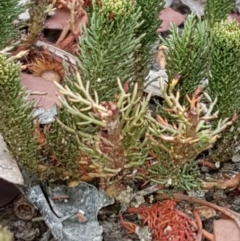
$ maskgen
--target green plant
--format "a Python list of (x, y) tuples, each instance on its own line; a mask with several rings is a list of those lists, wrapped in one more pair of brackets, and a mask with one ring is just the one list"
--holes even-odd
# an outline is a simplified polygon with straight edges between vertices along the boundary
[(72, 79), (75, 89), (71, 89), (67, 86), (63, 87), (57, 84), (61, 93), (65, 96), (61, 100), (63, 107), (72, 117), (71, 127), (64, 124), (61, 119), (57, 120), (61, 127), (70, 133), (75, 136), (82, 158), (79, 169), (80, 170), (85, 168), (85, 172), (91, 178), (99, 177), (106, 181), (112, 178), (121, 178), (121, 176), (131, 174), (132, 168), (143, 165), (148, 155), (149, 149), (145, 135), (147, 127), (145, 117), (150, 96), (146, 98), (141, 99), (137, 97), (137, 83), (134, 87), (132, 93), (127, 93), (127, 85), (123, 86), (118, 78), (118, 84), (120, 92), (116, 97), (115, 101), (100, 101), (97, 92), (90, 90), (90, 81), (84, 85), (78, 71)]
[[(218, 110), (220, 118), (225, 118), (236, 113), (238, 117), (240, 113), (240, 108), (239, 104), (240, 98), (239, 92), (240, 86), (239, 78), (240, 60), (240, 52), (239, 45), (240, 31), (239, 24), (234, 21), (232, 22), (224, 21), (215, 24), (211, 32), (209, 59), (209, 64), (210, 70), (208, 92), (211, 96), (213, 95), (218, 96), (218, 102), (216, 105), (216, 109)], [(237, 129), (239, 128), (240, 124), (239, 120), (237, 119), (234, 125), (234, 129), (226, 131), (222, 138), (218, 141), (211, 153), (211, 158), (215, 161), (225, 161), (230, 159), (234, 154), (234, 146), (236, 146), (239, 138)]]
[(230, 0), (207, 0), (206, 3), (206, 5), (204, 11), (204, 17), (207, 21), (208, 25), (210, 29), (214, 26), (214, 24), (222, 21), (226, 19), (231, 10), (235, 9), (234, 8), (234, 1)]
[(140, 46), (140, 41), (143, 37), (143, 35), (136, 37), (135, 33), (141, 24), (140, 20), (141, 12), (139, 8), (134, 1), (119, 0), (115, 2), (103, 0), (101, 5), (97, 1), (93, 1), (92, 9), (89, 13), (89, 26), (85, 27), (83, 36), (80, 37), (79, 42), (79, 61), (80, 59), (79, 67), (84, 81), (91, 80), (91, 89), (97, 90), (100, 100), (111, 100), (118, 87), (115, 79), (120, 78), (123, 84), (129, 79), (134, 71), (134, 53)]
[(135, 65), (133, 77), (133, 80), (138, 83), (138, 96), (142, 96), (143, 92), (145, 78), (149, 70), (149, 66), (150, 62), (153, 58), (154, 54), (153, 53), (153, 48), (156, 43), (158, 39), (158, 35), (157, 31), (161, 24), (159, 17), (159, 15), (164, 6), (164, 0), (136, 0), (136, 4), (141, 8), (141, 15), (139, 21), (143, 23), (136, 29), (136, 37), (144, 35), (144, 36), (140, 41), (141, 44), (139, 49), (134, 53), (135, 59)]
[(15, 41), (19, 40), (20, 36), (19, 24), (16, 23), (17, 20), (19, 15), (23, 12), (24, 8), (20, 5), (18, 0), (10, 0), (6, 1), (1, 1), (0, 4), (0, 21), (1, 25), (0, 42), (0, 50), (7, 46), (11, 44)]
[[(52, 174), (54, 179), (60, 178), (68, 181), (69, 182), (74, 181), (78, 181), (81, 176), (81, 170), (79, 170), (79, 164), (80, 156), (79, 151), (78, 144), (74, 135), (68, 132), (63, 128), (55, 121), (50, 127), (44, 129), (44, 135), (46, 139), (46, 142), (44, 146), (45, 150), (45, 155), (48, 156), (51, 161), (51, 164), (47, 170), (43, 174), (47, 177)], [(70, 114), (65, 111), (61, 109), (58, 112), (58, 117), (61, 121), (69, 126), (73, 123), (73, 118), (71, 118)], [(45, 164), (45, 169), (47, 166)]]
[(199, 170), (197, 165), (194, 161), (186, 163), (182, 166), (174, 165), (173, 162), (162, 161), (161, 163), (160, 161), (156, 163), (148, 170), (149, 172), (147, 176), (152, 182), (155, 182), (165, 186), (166, 187), (170, 187), (172, 191), (181, 190), (189, 190), (187, 191), (200, 187), (201, 183), (200, 178), (199, 180), (200, 175)]
[(240, 98), (238, 91), (240, 87), (239, 77), (240, 59), (240, 51), (239, 47), (240, 29), (239, 24), (235, 21), (231, 22), (225, 21), (226, 22), (216, 23), (212, 30), (210, 44), (209, 58), (210, 72), (208, 89), (208, 93), (211, 95), (218, 96), (218, 101), (216, 105), (217, 110), (219, 111), (219, 117), (224, 118), (235, 113), (240, 113), (240, 108), (239, 104)]
[(180, 88), (181, 96), (183, 102), (186, 94), (191, 94), (196, 89), (200, 82), (206, 75), (206, 71), (208, 56), (208, 36), (206, 33), (207, 26), (205, 21), (201, 21), (198, 17), (192, 14), (186, 19), (185, 26), (182, 32), (183, 33), (179, 33), (179, 29), (174, 25), (171, 26), (170, 31), (171, 32), (170, 36), (166, 39), (161, 38), (161, 43), (169, 49), (165, 52), (167, 61), (167, 74), (171, 80), (175, 75), (179, 73), (181, 77), (178, 83), (178, 87)]
[[(200, 101), (202, 100), (202, 87), (199, 87), (194, 93), (192, 98), (187, 97), (189, 104), (189, 108), (180, 104), (179, 100), (180, 94), (174, 90), (179, 79), (174, 79), (167, 89), (167, 85), (162, 85), (161, 88), (164, 98), (169, 108), (164, 109), (171, 117), (172, 124), (158, 115), (156, 119), (147, 113), (150, 95), (146, 98), (137, 97), (137, 91), (138, 87), (136, 83), (131, 94), (127, 92), (128, 85), (122, 85), (119, 79), (118, 82), (120, 93), (115, 96), (115, 101), (105, 101), (101, 102), (96, 91), (91, 91), (89, 82), (84, 85), (82, 80), (78, 71), (71, 77), (72, 81), (70, 88), (67, 86), (63, 87), (56, 83), (64, 97), (60, 100), (64, 108), (71, 116), (71, 126), (59, 119), (58, 124), (68, 132), (75, 136), (82, 158), (80, 162), (79, 170), (85, 169), (85, 173), (90, 178), (100, 177), (109, 185), (108, 181), (120, 180), (124, 176), (130, 179), (148, 179), (165, 184), (168, 182), (170, 172), (172, 175), (171, 180), (174, 187), (189, 189), (195, 187), (199, 183), (197, 179), (197, 172), (193, 162), (199, 153), (210, 148), (219, 137), (221, 132), (228, 126), (232, 124), (232, 121), (224, 120), (220, 120), (217, 128), (213, 129), (206, 122), (216, 118), (216, 114), (211, 114), (216, 103), (216, 99), (213, 103), (207, 94), (204, 95), (211, 103), (204, 109)], [(156, 162), (153, 166), (148, 160), (149, 155), (152, 155)], [(133, 169), (137, 170), (137, 174), (132, 174)]]
[[(145, 117), (149, 120), (148, 132), (147, 136), (151, 144), (152, 154), (156, 159), (156, 163), (150, 168), (151, 178), (153, 180), (166, 183), (169, 179), (169, 172), (173, 175), (171, 178), (171, 182), (173, 186), (181, 187), (187, 189), (196, 185), (197, 180), (195, 181), (192, 180), (198, 175), (193, 173), (194, 167), (189, 163), (193, 162), (200, 153), (211, 148), (218, 138), (220, 138), (220, 133), (233, 123), (234, 119), (229, 121), (227, 118), (223, 120), (218, 120), (217, 128), (213, 129), (209, 122), (217, 118), (217, 113), (212, 113), (217, 102), (216, 98), (213, 102), (207, 94), (202, 92), (203, 87), (199, 86), (194, 93), (191, 98), (187, 94), (188, 107), (184, 106), (180, 101), (180, 92), (175, 90), (179, 79), (176, 76), (169, 85), (161, 83), (161, 89), (166, 105), (165, 112), (167, 112), (170, 117), (170, 121), (157, 115), (156, 119), (150, 116)], [(203, 104), (203, 97), (206, 98), (209, 103), (208, 105)]]
[(28, 98), (29, 95), (23, 87), (22, 88), (20, 77), (20, 64), (16, 63), (13, 58), (9, 58), (2, 54), (0, 54), (0, 123), (0, 132), (8, 145), (15, 158), (16, 158), (20, 165), (23, 165), (26, 170), (34, 171), (36, 172), (37, 168), (37, 164), (40, 159), (40, 149), (38, 145), (34, 136), (34, 126), (32, 117), (32, 113), (33, 107)]
[(98, 91), (100, 100), (108, 100), (112, 98), (117, 89), (116, 78), (119, 78), (123, 83), (132, 78), (134, 82), (138, 82), (139, 91), (137, 95), (141, 96), (143, 91), (144, 80), (147, 74), (150, 60), (153, 55), (152, 50), (154, 44), (158, 39), (157, 30), (160, 25), (159, 14), (164, 5), (162, 0), (134, 0), (130, 1), (122, 0), (116, 0), (112, 1), (107, 0), (93, 1), (93, 5), (89, 13), (89, 26), (84, 29), (84, 34), (79, 41), (79, 50), (80, 48), (79, 58), (80, 62), (79, 67), (84, 80), (91, 80), (91, 86)]

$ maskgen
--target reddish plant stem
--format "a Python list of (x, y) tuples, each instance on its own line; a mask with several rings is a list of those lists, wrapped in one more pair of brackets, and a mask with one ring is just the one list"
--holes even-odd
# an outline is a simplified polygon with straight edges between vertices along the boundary
[[(203, 229), (202, 230), (202, 234), (207, 240), (211, 241), (215, 241), (214, 236), (214, 235), (210, 233)], [(189, 222), (196, 230), (198, 230), (198, 226), (196, 222), (194, 220), (190, 219)], [(188, 217), (187, 215), (183, 213), (185, 215)]]
[(158, 201), (167, 199), (171, 199), (171, 198), (175, 199), (179, 201), (186, 201), (203, 205), (210, 207), (220, 212), (226, 216), (234, 220), (240, 229), (240, 214), (237, 213), (231, 210), (217, 205), (204, 200), (199, 199), (192, 197), (186, 196), (188, 195), (181, 194), (175, 193), (177, 194), (159, 194), (155, 196), (155, 200)]
[(202, 239), (202, 230), (203, 232), (202, 222), (200, 217), (197, 211), (195, 210), (192, 211), (192, 212), (196, 220), (198, 227), (198, 232), (196, 237), (196, 241), (201, 241)]
[[(195, 240), (195, 233), (198, 229), (196, 224), (191, 226), (191, 222), (195, 222), (191, 218), (179, 210), (175, 209), (176, 202), (172, 200), (166, 200), (165, 202), (157, 203), (150, 206), (142, 206), (135, 208), (130, 206), (127, 210), (128, 213), (136, 213), (142, 221), (143, 226), (147, 225), (153, 233), (153, 240), (159, 240), (166, 241), (171, 239), (171, 241), (174, 236), (174, 240), (182, 240), (191, 241)], [(194, 230), (189, 227), (194, 227)]]
[(138, 226), (139, 225), (134, 224), (136, 223), (125, 221), (123, 218), (122, 213), (119, 214), (120, 218), (120, 223), (122, 226), (123, 227), (127, 230), (128, 234), (132, 234), (135, 233), (136, 229)]
[(63, 40), (62, 41), (57, 43), (56, 46), (58, 46), (62, 49), (68, 48), (66, 47), (73, 43), (74, 40), (80, 35), (82, 34), (80, 32), (81, 28), (80, 30), (80, 25), (83, 26), (87, 24), (87, 15), (85, 11), (83, 11), (76, 23), (75, 26), (74, 30)]
[(51, 197), (52, 200), (56, 200), (69, 199), (69, 196), (64, 195), (62, 196), (55, 196)]
[(202, 182), (202, 187), (205, 189), (211, 189), (215, 188), (219, 189), (224, 190), (228, 188), (236, 188), (240, 186), (240, 174), (239, 172), (236, 176), (230, 179), (226, 180), (218, 180), (210, 182)]
[(204, 159), (201, 159), (196, 162), (200, 165), (209, 167), (211, 169), (217, 169), (214, 163)]

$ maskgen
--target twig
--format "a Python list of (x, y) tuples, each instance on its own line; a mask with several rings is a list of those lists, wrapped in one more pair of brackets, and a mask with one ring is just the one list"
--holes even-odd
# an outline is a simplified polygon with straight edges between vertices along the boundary
[(31, 95), (47, 95), (47, 92), (35, 91), (29, 91), (27, 92)]
[(207, 189), (211, 189), (215, 188), (219, 189), (224, 190), (228, 188), (235, 188), (239, 187), (240, 183), (240, 174), (239, 172), (236, 176), (228, 180), (219, 180), (207, 182), (202, 182), (202, 184), (201, 184), (203, 188)]
[(212, 169), (217, 169), (216, 165), (214, 163), (204, 159), (201, 159), (197, 161), (198, 164), (204, 166), (206, 166)]
[(197, 211), (196, 210), (192, 210), (192, 212), (196, 220), (198, 227), (198, 232), (196, 237), (196, 241), (200, 241), (202, 240), (202, 236), (203, 232), (201, 231), (203, 231), (202, 222), (200, 217)]
[(175, 199), (179, 201), (186, 201), (203, 205), (210, 207), (220, 212), (226, 216), (234, 220), (240, 229), (240, 214), (237, 213), (231, 210), (217, 205), (204, 200), (199, 199), (192, 197), (186, 196), (188, 195), (181, 194), (175, 193), (177, 194), (160, 194), (156, 195), (155, 200), (159, 201), (160, 200), (171, 199), (171, 198)]
[(69, 199), (69, 196), (65, 195), (61, 195), (63, 196), (54, 196), (50, 198), (53, 200), (62, 200)]

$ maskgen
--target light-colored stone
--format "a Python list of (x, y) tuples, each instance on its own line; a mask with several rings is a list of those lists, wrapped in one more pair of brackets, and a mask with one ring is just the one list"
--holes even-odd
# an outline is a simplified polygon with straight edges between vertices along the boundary
[(166, 70), (153, 71), (151, 70), (146, 78), (146, 80), (144, 86), (144, 92), (149, 93), (151, 92), (152, 94), (152, 96), (158, 96), (162, 97), (161, 89), (160, 88), (160, 84), (161, 82), (166, 83), (168, 82), (168, 77), (166, 73)]
[(231, 158), (234, 163), (240, 162), (240, 154), (238, 153), (236, 154)]
[(203, 16), (204, 14), (204, 9), (206, 2), (206, 0), (181, 0), (183, 4), (184, 4), (189, 7), (192, 12), (200, 16)]
[(5, 142), (1, 134), (0, 136), (0, 178), (1, 178), (11, 183), (23, 185), (24, 181), (21, 173), (18, 166), (16, 161), (13, 157), (9, 151)]
[(164, 1), (165, 3), (164, 7), (169, 7), (173, 4), (173, 0), (166, 0)]

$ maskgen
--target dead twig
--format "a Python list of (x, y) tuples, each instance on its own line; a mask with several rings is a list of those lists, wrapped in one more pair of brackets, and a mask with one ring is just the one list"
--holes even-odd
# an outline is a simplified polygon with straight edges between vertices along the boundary
[(199, 199), (192, 197), (186, 196), (188, 195), (181, 194), (175, 193), (177, 194), (158, 194), (155, 196), (155, 200), (158, 201), (168, 199), (172, 199), (170, 198), (180, 201), (186, 201), (203, 205), (210, 207), (220, 212), (226, 216), (234, 220), (240, 229), (240, 214), (237, 213), (227, 208), (222, 207), (204, 200)]
[(203, 159), (201, 159), (197, 161), (198, 164), (202, 166), (205, 166), (209, 168), (215, 170), (213, 169), (217, 169), (216, 165), (214, 164), (216, 163), (211, 162), (211, 161)]
[(236, 176), (227, 180), (221, 180), (202, 182), (202, 184), (201, 184), (204, 189), (211, 189), (215, 188), (219, 189), (224, 190), (228, 188), (238, 188), (240, 185), (240, 174), (239, 172)]
[(200, 217), (197, 211), (195, 210), (192, 211), (192, 212), (196, 220), (198, 228), (198, 232), (196, 237), (196, 241), (201, 241), (202, 239), (202, 233), (203, 235), (202, 230), (203, 232), (202, 222)]

